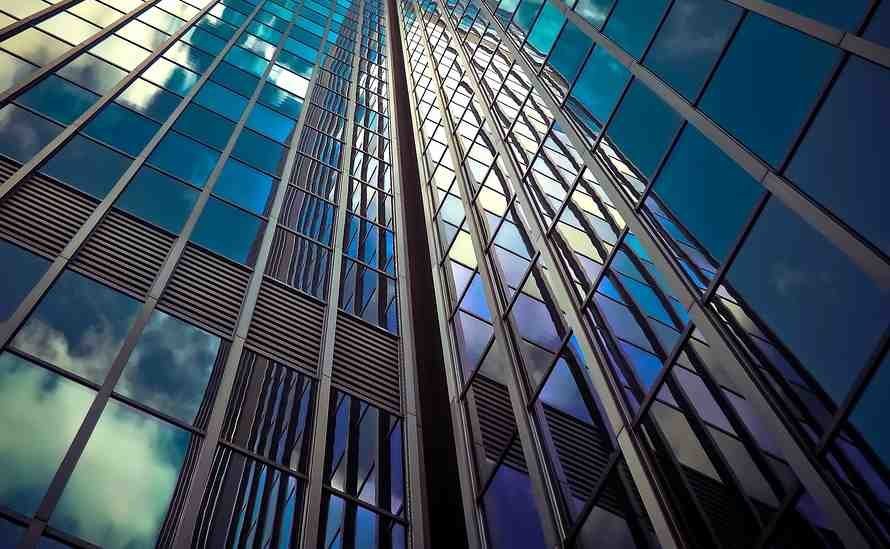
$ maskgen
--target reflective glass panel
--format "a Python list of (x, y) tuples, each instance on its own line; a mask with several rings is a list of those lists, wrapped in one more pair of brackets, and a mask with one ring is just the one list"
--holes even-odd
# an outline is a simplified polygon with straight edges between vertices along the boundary
[(103, 95), (109, 92), (123, 79), (127, 76), (127, 72), (103, 60), (88, 53), (83, 53), (57, 71), (62, 76), (86, 88)]
[(660, 20), (667, 4), (667, 0), (651, 0), (644, 2), (639, 2), (631, 0), (619, 0), (604, 28), (604, 33), (615, 41), (634, 57), (638, 58), (642, 55)]
[(202, 143), (210, 145), (220, 150), (224, 148), (234, 128), (234, 124), (227, 119), (195, 104), (190, 104), (182, 113), (174, 125), (175, 129), (198, 140)]
[(219, 153), (197, 142), (170, 130), (157, 146), (149, 158), (148, 162), (201, 188), (210, 174), (218, 158)]
[(218, 82), (246, 97), (251, 96), (259, 80), (258, 78), (239, 69), (228, 63), (221, 62), (211, 75), (211, 80)]
[(117, 207), (163, 228), (175, 234), (179, 233), (193, 207), (198, 195), (198, 191), (144, 165), (127, 186), (116, 203)]
[(211, 197), (208, 201), (192, 234), (191, 240), (209, 249), (234, 261), (251, 265), (255, 260), (262, 234), (263, 222), (260, 218)]
[(239, 136), (232, 153), (236, 157), (255, 167), (276, 175), (280, 175), (284, 160), (284, 154), (286, 149), (279, 144), (245, 128)]
[(141, 74), (144, 78), (180, 95), (186, 95), (198, 80), (199, 76), (193, 72), (171, 62), (163, 58), (158, 58)]
[(268, 84), (263, 87), (258, 100), (262, 103), (267, 105), (285, 114), (294, 118), (298, 118), (303, 106), (303, 101), (299, 98), (271, 84)]
[(214, 194), (227, 199), (259, 215), (265, 215), (271, 204), (271, 192), (275, 183), (272, 177), (251, 168), (244, 164), (231, 158), (223, 169), (214, 187)]
[(49, 264), (48, 260), (4, 240), (0, 240), (0, 263), (3, 267), (2, 271), (3, 281), (3, 292), (0, 292), (0, 327), (12, 315), (19, 304), (27, 295), (45, 272)]
[(29, 160), (42, 148), (61, 132), (62, 127), (13, 104), (8, 104), (0, 110), (0, 153), (8, 156), (23, 163)]
[(194, 102), (229, 118), (234, 121), (238, 121), (242, 113), (248, 102), (246, 98), (212, 81), (207, 81), (203, 86), (195, 98)]
[(134, 156), (139, 154), (160, 126), (152, 121), (126, 108), (111, 102), (94, 118), (90, 122), (83, 131), (87, 135), (98, 139)]
[(180, 101), (179, 97), (140, 78), (135, 80), (116, 98), (117, 102), (150, 117), (159, 122), (164, 122), (174, 110)]
[(651, 176), (661, 158), (665, 153), (681, 121), (681, 117), (644, 85), (638, 81), (634, 81), (622, 101), (607, 131), (607, 135), (615, 146), (646, 176)]
[(98, 100), (99, 96), (67, 81), (54, 75), (50, 75), (46, 78), (17, 98), (17, 103), (21, 104), (64, 124), (69, 124), (77, 118)]
[(281, 143), (287, 143), (296, 125), (296, 121), (290, 118), (281, 115), (261, 105), (255, 105), (247, 121), (247, 126)]
[(572, 95), (585, 106), (590, 113), (602, 124), (607, 120), (629, 78), (629, 72), (602, 47), (595, 47), (584, 67), (572, 91)]
[(47, 163), (41, 168), (41, 172), (56, 178), (80, 190), (98, 198), (104, 198), (130, 164), (132, 160), (104, 146), (82, 136), (77, 135), (55, 153)]

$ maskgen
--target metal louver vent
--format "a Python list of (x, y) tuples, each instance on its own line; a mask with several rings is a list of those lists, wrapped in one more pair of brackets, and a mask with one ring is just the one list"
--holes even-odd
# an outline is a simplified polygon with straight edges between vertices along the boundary
[(175, 269), (159, 302), (160, 306), (185, 315), (229, 335), (234, 332), (242, 301), (251, 275), (247, 269), (225, 261), (197, 248), (187, 245)]
[(142, 295), (147, 294), (174, 241), (173, 237), (137, 220), (112, 210), (93, 232), (75, 256), (73, 264), (80, 269), (134, 291)]
[[(509, 393), (507, 387), (480, 374), (475, 377), (471, 389), (476, 407), (480, 432), (485, 451), (486, 457), (493, 461), (499, 460), (504, 451), (510, 443), (516, 430), (515, 419), (513, 415)], [(505, 455), (505, 461), (514, 468), (525, 471), (526, 468), (520, 445), (514, 443)]]
[(262, 283), (246, 341), (247, 345), (284, 362), (313, 371), (317, 371), (324, 320), (324, 306), (314, 300), (266, 278)]
[[(60, 253), (88, 218), (97, 205), (96, 202), (62, 185), (42, 176), (34, 176), (19, 184), (11, 193), (0, 202), (0, 234), (54, 256)], [(0, 159), (0, 178), (7, 180), (11, 169), (14, 174), (14, 166), (7, 161)]]
[(371, 403), (397, 414), (401, 414), (400, 369), (399, 339), (374, 329), (364, 323), (339, 312), (335, 337), (332, 376), (332, 382), (342, 388), (367, 400)]

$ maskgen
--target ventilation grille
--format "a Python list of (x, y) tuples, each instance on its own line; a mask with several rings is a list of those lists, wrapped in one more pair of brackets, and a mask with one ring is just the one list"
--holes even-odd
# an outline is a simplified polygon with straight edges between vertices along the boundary
[(397, 338), (384, 334), (345, 314), (340, 313), (337, 320), (332, 371), (332, 382), (344, 389), (366, 399), (372, 403), (397, 414), (401, 414), (400, 369), (399, 342)]
[(75, 266), (98, 277), (135, 291), (141, 295), (147, 294), (174, 241), (173, 237), (132, 218), (112, 210), (93, 232), (74, 258)]
[[(18, 184), (0, 204), (0, 234), (56, 257), (65, 247), (90, 216), (97, 204), (88, 198), (62, 185), (40, 176), (35, 176)], [(10, 164), (6, 161), (0, 161), (0, 176), (5, 181), (9, 176)]]
[[(478, 416), (478, 422), (486, 457), (493, 461), (499, 460), (510, 443), (516, 431), (516, 425), (512, 410), (508, 389), (503, 385), (480, 374), (475, 377), (471, 387)], [(505, 462), (513, 467), (522, 471), (527, 471), (521, 447), (517, 439), (511, 446), (504, 457)]]
[(585, 501), (592, 496), (596, 485), (604, 475), (611, 452), (611, 445), (604, 431), (545, 404), (544, 412), (555, 449), (570, 489), (575, 497)]
[(170, 310), (187, 316), (221, 332), (231, 334), (235, 329), (242, 299), (248, 285), (250, 274), (247, 269), (222, 260), (209, 253), (187, 245), (161, 297), (159, 305)]
[(246, 342), (250, 346), (285, 362), (313, 371), (317, 370), (324, 320), (324, 306), (313, 300), (266, 278), (261, 286)]

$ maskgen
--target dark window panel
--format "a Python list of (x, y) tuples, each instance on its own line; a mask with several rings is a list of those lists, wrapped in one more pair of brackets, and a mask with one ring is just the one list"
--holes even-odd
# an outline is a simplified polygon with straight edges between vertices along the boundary
[(80, 135), (76, 136), (55, 153), (40, 171), (100, 199), (104, 198), (131, 163), (131, 159)]
[(235, 126), (231, 121), (197, 105), (191, 104), (180, 115), (173, 127), (180, 132), (190, 136), (205, 144), (210, 145), (220, 150), (224, 148)]
[(250, 165), (274, 175), (281, 175), (285, 158), (286, 148), (275, 142), (262, 136), (257, 133), (245, 128), (241, 132), (235, 144), (232, 155)]
[(99, 96), (55, 75), (51, 75), (20, 96), (15, 102), (32, 109), (63, 124), (70, 124), (98, 100)]
[(235, 207), (213, 198), (209, 198), (191, 236), (192, 241), (236, 262), (251, 265), (256, 259), (263, 228), (265, 224), (261, 219)]
[(135, 80), (116, 98), (116, 102), (142, 113), (161, 123), (165, 121), (178, 105), (181, 98), (140, 78)]
[(871, 2), (867, 0), (849, 0), (841, 3), (830, 0), (768, 0), (772, 3), (799, 14), (836, 27), (845, 31), (855, 32)]
[(31, 290), (49, 266), (49, 262), (45, 259), (13, 244), (4, 240), (0, 240), (0, 265), (4, 265), (4, 290), (0, 295), (0, 325), (9, 319), (21, 302)]
[(10, 157), (22, 163), (26, 162), (30, 159), (62, 131), (62, 127), (13, 104), (9, 104), (0, 109), (0, 153)]
[(252, 75), (237, 68), (232, 64), (221, 62), (211, 75), (211, 80), (222, 84), (246, 97), (251, 96), (259, 79)]
[(296, 121), (290, 118), (281, 115), (261, 105), (255, 105), (247, 121), (246, 125), (252, 129), (283, 144), (288, 144), (292, 136), (296, 125)]
[(83, 133), (100, 140), (134, 156), (138, 156), (144, 147), (157, 131), (160, 126), (124, 107), (120, 106), (115, 103), (110, 103), (104, 107), (98, 115), (84, 128)]
[[(203, 186), (217, 161), (219, 153), (195, 141), (170, 130), (161, 141), (149, 157), (148, 162), (186, 181), (199, 187)], [(188, 159), (187, 163), (183, 159)]]
[(214, 194), (231, 201), (258, 215), (266, 215), (271, 206), (275, 181), (272, 177), (251, 168), (244, 164), (231, 158), (225, 165), (214, 187)]
[(667, 4), (666, 0), (649, 0), (642, 5), (634, 0), (619, 0), (607, 22), (603, 32), (633, 56), (637, 58), (641, 57), (645, 48), (655, 31)]
[(175, 234), (180, 232), (198, 197), (198, 191), (149, 167), (145, 166), (138, 172), (127, 186), (115, 205), (121, 209), (148, 221)]

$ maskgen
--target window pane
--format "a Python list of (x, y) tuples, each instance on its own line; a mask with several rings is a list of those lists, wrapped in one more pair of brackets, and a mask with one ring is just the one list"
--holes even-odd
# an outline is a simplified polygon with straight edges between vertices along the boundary
[(269, 63), (268, 61), (247, 51), (242, 48), (234, 46), (225, 57), (226, 61), (256, 76), (262, 76)]
[(540, 13), (528, 38), (528, 42), (535, 50), (543, 55), (548, 54), (552, 48), (559, 32), (565, 20), (565, 18), (556, 6), (552, 0), (546, 3)]
[(841, 402), (878, 341), (890, 318), (890, 294), (880, 289), (841, 252), (822, 236), (775, 200), (770, 200), (728, 273), (730, 282), (751, 308), (789, 349), (822, 387), (837, 403)]
[(646, 176), (651, 176), (661, 158), (665, 153), (681, 121), (680, 116), (645, 86), (638, 81), (634, 81), (622, 101), (608, 129), (607, 134), (613, 144)]
[(742, 10), (727, 2), (714, 2), (710, 0), (680, 0), (675, 2), (667, 18), (658, 33), (651, 49), (643, 63), (688, 99), (694, 100), (730, 35)]
[(136, 19), (129, 22), (116, 32), (121, 36), (133, 42), (151, 50), (158, 48), (169, 38), (169, 36), (154, 28)]
[(79, 44), (100, 30), (98, 27), (79, 18), (67, 12), (60, 12), (38, 24), (37, 27), (63, 40), (75, 45)]
[(133, 44), (113, 34), (108, 36), (88, 51), (99, 57), (127, 70), (133, 70), (146, 58), (151, 54), (148, 51)]
[(772, 3), (803, 15), (826, 23), (851, 32), (855, 32), (870, 4), (869, 0), (847, 0), (843, 2), (837, 2), (833, 0), (768, 0)]
[(887, 174), (890, 170), (890, 161), (886, 153), (886, 133), (890, 123), (890, 105), (886, 102), (890, 94), (890, 71), (854, 56), (848, 62), (795, 155), (786, 173), (790, 179), (808, 194), (826, 206), (888, 254), (890, 254), (890, 222), (885, 208), (890, 198), (886, 183)]
[(144, 78), (180, 95), (186, 95), (198, 80), (199, 76), (193, 72), (162, 58), (157, 58), (148, 69), (141, 74)]
[(66, 271), (57, 280), (17, 334), (12, 343), (16, 348), (98, 383), (102, 382), (128, 331), (141, 305), (137, 301), (72, 271)]
[(288, 93), (273, 85), (268, 84), (263, 87), (258, 100), (262, 103), (267, 105), (297, 120), (302, 109), (303, 102), (300, 98)]
[(85, 192), (100, 199), (104, 198), (130, 164), (130, 159), (108, 148), (82, 136), (77, 135), (66, 144), (41, 168), (41, 172), (56, 178)]
[(831, 46), (755, 14), (750, 14), (741, 26), (718, 68), (701, 101), (701, 109), (717, 122), (739, 138), (747, 146), (774, 166), (781, 162), (833, 66), (839, 53)]
[(301, 57), (282, 51), (279, 56), (276, 62), (297, 74), (306, 78), (311, 78), (314, 68), (313, 64)]
[(198, 73), (202, 73), (207, 70), (212, 63), (213, 57), (180, 41), (178, 41), (164, 53), (164, 57), (183, 65), (188, 68)]
[(70, 49), (68, 45), (34, 28), (29, 28), (1, 42), (0, 47), (38, 66), (43, 66), (64, 53)]
[(17, 437), (9, 436), (0, 437), (0, 465), (4, 473), (0, 478), (0, 502), (21, 514), (30, 515), (36, 511), (55, 473), (87, 412), (95, 393), (81, 385), (31, 363), (9, 352), (5, 352), (0, 355), (0, 424), (4, 433), (27, 433), (27, 444)]
[(134, 156), (138, 155), (156, 132), (160, 126), (144, 117), (114, 103), (110, 103), (83, 129), (85, 134), (110, 144)]
[(174, 125), (175, 129), (204, 143), (220, 149), (224, 148), (234, 128), (234, 124), (227, 119), (197, 105), (191, 103), (182, 113)]
[(540, 524), (540, 519), (535, 507), (531, 483), (527, 474), (502, 463), (495, 473), (493, 479), (487, 489), (483, 500), (485, 515), (492, 547), (496, 549), (507, 549), (517, 547), (546, 547)]
[(0, 109), (0, 153), (4, 154), (23, 163), (29, 160), (61, 131), (62, 127), (12, 104), (9, 104)]
[(890, 356), (885, 356), (877, 372), (872, 378), (850, 416), (850, 421), (859, 431), (885, 465), (890, 465), (890, 438), (885, 416), (887, 396), (890, 392)]
[(232, 153), (236, 157), (255, 167), (276, 175), (280, 175), (283, 165), (285, 148), (278, 144), (249, 130), (244, 129), (239, 136)]
[(274, 181), (272, 177), (251, 168), (244, 164), (231, 158), (226, 164), (219, 177), (213, 189), (214, 194), (227, 199), (259, 215), (265, 215), (271, 204), (272, 192)]
[(654, 33), (663, 13), (667, 2), (663, 0), (650, 0), (643, 3), (631, 0), (619, 0), (605, 26), (604, 33), (615, 41), (630, 54), (638, 58), (642, 55), (645, 48)]
[(177, 133), (171, 131), (163, 138), (149, 158), (148, 162), (182, 179), (199, 187), (203, 187), (217, 160), (219, 153)]
[(107, 405), (79, 460), (50, 520), (50, 524), (96, 544), (108, 547), (153, 547), (167, 511), (190, 440), (189, 433), (113, 400)]
[(0, 50), (0, 90), (5, 90), (20, 83), (36, 70), (35, 66), (7, 53)]
[(281, 115), (261, 105), (255, 105), (247, 121), (247, 126), (281, 143), (287, 143), (295, 128), (296, 122), (292, 119)]
[(97, 57), (87, 53), (83, 53), (63, 67), (58, 70), (58, 74), (95, 92), (103, 95), (107, 93), (123, 79), (127, 76), (126, 72)]
[(234, 67), (230, 63), (221, 62), (211, 76), (211, 80), (218, 82), (246, 97), (251, 96), (259, 80), (258, 78)]
[(193, 27), (182, 36), (183, 40), (204, 51), (212, 55), (218, 55), (224, 49), (226, 42), (212, 34), (197, 27)]
[(305, 97), (308, 86), (308, 80), (280, 67), (276, 64), (269, 73), (268, 80), (281, 88), (294, 94), (301, 98)]
[(605, 21), (615, 0), (577, 0), (574, 10), (583, 18), (596, 28), (600, 29)]
[(179, 233), (193, 207), (198, 195), (196, 190), (146, 166), (140, 169), (128, 185), (117, 201), (116, 206), (121, 209), (157, 225), (175, 234)]
[(654, 191), (672, 211), (682, 225), (690, 231), (718, 261), (723, 261), (747, 220), (753, 207), (763, 192), (762, 187), (728, 157), (693, 127), (687, 124), (656, 182)]
[(572, 96), (579, 100), (596, 119), (601, 125), (607, 120), (629, 78), (629, 72), (602, 47), (595, 47), (572, 91)]
[(181, 98), (140, 78), (135, 80), (116, 98), (117, 102), (144, 114), (159, 122), (164, 122), (175, 109)]
[(116, 392), (132, 398), (159, 411), (188, 423), (193, 422), (204, 397), (204, 392), (215, 364), (221, 340), (217, 337), (160, 311), (155, 311), (139, 338), (138, 342), (115, 388)]
[(211, 81), (207, 81), (194, 99), (195, 103), (199, 104), (227, 117), (234, 121), (238, 121), (243, 111), (247, 104), (246, 98), (222, 86)]
[(0, 240), (0, 265), (3, 265), (3, 292), (0, 292), (0, 326), (7, 321), (21, 302), (27, 295), (45, 272), (49, 264), (48, 260), (4, 240)]
[(21, 104), (64, 124), (70, 124), (98, 100), (99, 96), (67, 81), (54, 75), (51, 75), (17, 98), (17, 103)]
[(252, 265), (256, 258), (264, 224), (261, 219), (211, 197), (207, 203), (197, 224), (191, 236), (192, 241), (234, 261)]
[(572, 82), (579, 71), (587, 53), (592, 45), (591, 39), (573, 23), (567, 22), (557, 41), (552, 54), (548, 62), (555, 69), (565, 78), (567, 82)]

